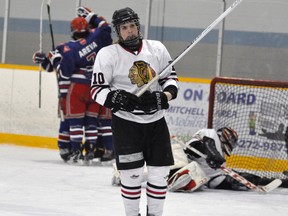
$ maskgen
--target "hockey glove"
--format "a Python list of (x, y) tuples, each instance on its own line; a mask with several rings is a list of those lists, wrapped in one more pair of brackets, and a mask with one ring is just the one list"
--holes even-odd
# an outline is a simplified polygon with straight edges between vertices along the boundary
[(169, 105), (167, 97), (165, 93), (158, 91), (151, 92), (147, 91), (144, 94), (139, 97), (140, 101), (139, 105), (139, 109), (145, 111), (143, 112), (148, 113), (154, 111), (158, 111), (164, 109), (168, 109), (169, 107)]
[(129, 112), (133, 111), (138, 104), (139, 98), (135, 95), (125, 91), (126, 90), (116, 90), (108, 93), (106, 100), (104, 104), (105, 107), (110, 108), (112, 112), (116, 112), (119, 110), (121, 110)]
[(47, 58), (45, 54), (46, 53), (44, 53), (37, 51), (33, 54), (32, 59), (35, 64), (42, 64)]
[(77, 8), (76, 11), (76, 16), (85, 18), (90, 14), (88, 13), (92, 13), (93, 12), (89, 9), (85, 7), (81, 7), (81, 6)]
[(49, 59), (54, 68), (56, 68), (56, 63), (60, 62), (62, 60), (62, 56), (57, 49), (56, 50), (50, 51), (49, 54)]
[(215, 145), (215, 141), (213, 139), (204, 136), (203, 139), (203, 143), (205, 151), (205, 153), (207, 156), (206, 161), (209, 166), (214, 169), (220, 168), (222, 164), (226, 161), (217, 150)]
[(53, 71), (53, 67), (48, 58), (49, 57), (46, 57), (45, 53), (41, 53), (38, 51), (33, 54), (32, 59), (35, 64), (41, 64), (42, 68), (44, 68), (47, 72), (51, 72)]
[(94, 22), (93, 24), (93, 21), (94, 18), (91, 17), (96, 17), (98, 16), (89, 9), (85, 7), (78, 7), (76, 10), (76, 14), (78, 17), (82, 17), (86, 19), (87, 22), (90, 26), (90, 28), (96, 28), (97, 26), (97, 24), (96, 26)]

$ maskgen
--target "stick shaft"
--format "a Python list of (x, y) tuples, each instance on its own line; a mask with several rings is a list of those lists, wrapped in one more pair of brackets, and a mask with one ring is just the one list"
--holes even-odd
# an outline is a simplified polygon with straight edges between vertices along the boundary
[(189, 46), (187, 46), (185, 50), (172, 61), (156, 76), (148, 83), (147, 83), (145, 87), (143, 88), (136, 94), (138, 97), (142, 95), (145, 91), (147, 91), (154, 82), (158, 81), (158, 80), (162, 74), (164, 74), (174, 65), (184, 56), (201, 40), (218, 24), (228, 15), (243, 1), (241, 0), (237, 0), (227, 9), (214, 21), (198, 36), (191, 42)]
[(51, 16), (50, 8), (51, 4), (51, 0), (48, 0), (47, 3), (47, 8), (48, 16), (49, 24), (50, 34), (52, 42), (52, 49), (55, 50), (55, 46), (54, 37), (52, 25)]
[[(64, 115), (63, 108), (61, 102), (61, 96), (59, 84), (59, 73), (60, 72), (56, 71), (55, 70), (57, 83), (58, 93), (58, 98), (59, 110), (59, 114), (61, 121), (64, 121)], [(49, 22), (50, 33), (52, 42), (52, 50), (55, 50), (54, 36), (53, 31), (51, 17), (50, 7), (51, 5), (51, 0), (47, 0), (47, 10)]]
[[(44, 1), (46, 0), (42, 0), (40, 11), (40, 25), (39, 42), (39, 51), (41, 54), (42, 50), (43, 33), (43, 13)], [(39, 88), (38, 92), (39, 98), (39, 102), (38, 107), (41, 108), (42, 98), (41, 100), (42, 92), (42, 67), (40, 63), (39, 65)]]

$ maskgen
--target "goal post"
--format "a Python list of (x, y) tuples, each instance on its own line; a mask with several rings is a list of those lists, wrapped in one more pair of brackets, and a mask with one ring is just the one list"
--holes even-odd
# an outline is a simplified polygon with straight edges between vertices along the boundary
[(231, 127), (237, 131), (239, 138), (236, 147), (229, 158), (227, 156), (227, 167), (231, 168), (239, 172), (245, 172), (257, 175), (263, 178), (274, 179), (272, 178), (287, 179), (288, 177), (282, 173), (288, 169), (288, 163), (287, 148), (284, 137), (285, 138), (286, 129), (288, 133), (288, 82), (236, 78), (224, 77), (215, 77), (211, 82), (210, 88), (208, 122), (208, 128), (218, 129), (225, 126)]

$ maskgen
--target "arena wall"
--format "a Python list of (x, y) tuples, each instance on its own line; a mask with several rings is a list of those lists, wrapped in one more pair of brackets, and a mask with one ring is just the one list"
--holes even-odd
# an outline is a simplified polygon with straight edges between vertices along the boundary
[[(223, 52), (221, 76), (225, 76), (277, 80), (286, 80), (288, 51), (288, 25), (286, 25), (288, 4), (287, 0), (244, 0), (225, 20), (225, 24)], [(167, 47), (173, 59), (179, 55), (190, 43), (194, 39), (222, 13), (224, 0), (153, 0), (151, 7), (150, 25), (148, 38), (162, 41)], [(10, 18), (8, 24), (8, 40), (6, 56), (6, 63), (10, 64), (33, 65), (31, 57), (35, 50), (39, 49), (40, 38), (39, 37), (41, 0), (10, 0)], [(218, 36), (219, 25), (217, 26), (180, 61), (176, 65), (179, 76), (211, 79), (216, 75)], [(55, 40), (56, 44), (70, 40), (70, 30), (69, 23), (75, 16), (76, 0), (51, 1), (51, 14)], [(83, 0), (82, 5), (89, 7), (98, 14), (104, 16), (110, 23), (113, 12), (117, 9), (128, 6), (134, 9), (139, 15), (142, 26), (142, 31), (144, 31), (147, 18), (147, 0), (109, 0), (109, 2), (102, 0), (95, 1)], [(44, 52), (49, 52), (51, 48), (51, 42), (46, 5), (43, 6), (43, 34), (42, 43)], [(0, 0), (1, 7), (0, 12), (0, 41), (3, 41), (3, 32), (5, 4), (6, 0)], [(235, 0), (226, 0), (226, 7), (230, 6)], [(0, 48), (2, 49), (2, 42)]]

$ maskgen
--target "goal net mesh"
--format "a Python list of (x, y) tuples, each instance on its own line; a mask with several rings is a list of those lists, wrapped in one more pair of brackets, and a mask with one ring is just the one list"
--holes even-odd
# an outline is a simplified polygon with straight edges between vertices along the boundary
[(237, 131), (239, 137), (236, 148), (233, 151), (231, 156), (227, 158), (227, 166), (239, 172), (245, 172), (271, 179), (276, 178), (287, 179), (288, 177), (282, 173), (288, 169), (287, 148), (285, 141), (285, 134), (288, 127), (288, 82), (282, 82), (258, 80), (254, 80), (231, 78), (223, 78), (217, 77), (212, 80), (210, 88), (209, 109), (208, 127), (218, 129), (225, 126), (231, 127)]

